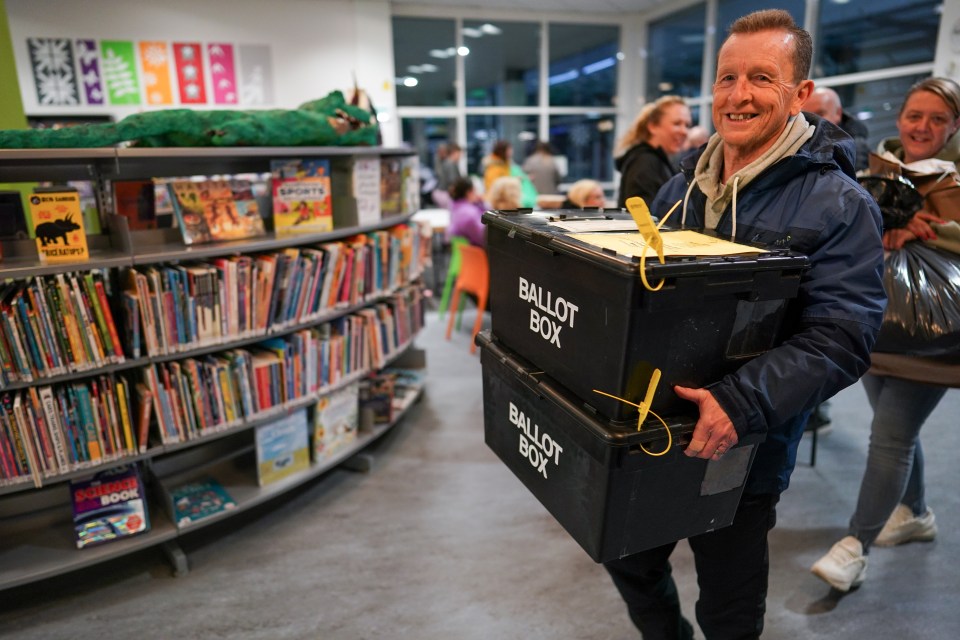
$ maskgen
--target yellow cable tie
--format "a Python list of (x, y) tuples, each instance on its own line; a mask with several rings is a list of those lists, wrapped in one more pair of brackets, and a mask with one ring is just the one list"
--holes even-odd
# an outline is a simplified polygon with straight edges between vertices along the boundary
[(638, 404), (630, 401), (594, 388), (593, 392), (619, 401), (639, 409), (637, 432), (642, 432), (643, 423), (646, 419), (647, 415), (652, 415), (662, 423), (667, 432), (668, 440), (667, 447), (662, 451), (658, 453), (651, 452), (645, 448), (643, 444), (639, 445), (642, 451), (651, 456), (658, 457), (666, 454), (672, 448), (672, 434), (666, 422), (657, 414), (653, 412), (650, 408), (657, 387), (661, 378), (661, 371), (658, 369), (654, 369), (646, 393), (644, 400)]
[(682, 202), (682, 199), (676, 202), (667, 213), (659, 222), (657, 226), (658, 231), (665, 224), (667, 220), (674, 212), (677, 208)]

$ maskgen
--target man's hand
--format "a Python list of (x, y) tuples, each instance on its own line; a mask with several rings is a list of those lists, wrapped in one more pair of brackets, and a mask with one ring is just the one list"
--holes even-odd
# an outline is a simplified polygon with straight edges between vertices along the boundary
[(699, 418), (696, 424), (692, 438), (684, 453), (689, 457), (694, 457), (717, 460), (728, 450), (738, 443), (738, 436), (731, 420), (709, 392), (704, 389), (697, 389), (675, 386), (674, 390), (680, 398), (696, 403), (699, 409)]

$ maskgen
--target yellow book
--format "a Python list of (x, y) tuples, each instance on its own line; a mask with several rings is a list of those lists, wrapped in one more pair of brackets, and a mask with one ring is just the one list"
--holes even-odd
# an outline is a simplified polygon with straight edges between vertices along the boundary
[(115, 385), (124, 438), (126, 451), (129, 454), (134, 454), (138, 451), (137, 443), (134, 442), (131, 423), (128, 408), (128, 395), (125, 382), (121, 378), (117, 378)]
[(75, 191), (34, 193), (29, 199), (30, 205), (31, 223), (40, 261), (44, 263), (66, 263), (87, 260), (89, 255), (79, 194)]

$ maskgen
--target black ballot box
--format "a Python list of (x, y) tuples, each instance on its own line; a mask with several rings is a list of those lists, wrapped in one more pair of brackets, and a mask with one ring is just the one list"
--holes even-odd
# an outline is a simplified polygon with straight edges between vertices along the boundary
[[(593, 391), (597, 390), (636, 404), (644, 400), (654, 369), (659, 369), (662, 375), (650, 408), (665, 415), (692, 411), (692, 406), (675, 395), (673, 385), (701, 387), (717, 380), (780, 343), (791, 317), (790, 302), (797, 294), (802, 274), (808, 267), (807, 257), (784, 249), (734, 256), (669, 258), (662, 265), (655, 254), (645, 258), (645, 274), (651, 288), (663, 281), (661, 289), (652, 292), (642, 283), (639, 258), (585, 241), (559, 225), (603, 217), (595, 212), (488, 211), (484, 214), (490, 270), (490, 301), (493, 335), (539, 367), (600, 414), (614, 420), (636, 420), (636, 407)], [(620, 231), (633, 224), (628, 215), (620, 214)]]
[(482, 364), (485, 442), (596, 562), (605, 562), (731, 524), (761, 436), (745, 438), (717, 461), (689, 458), (683, 454), (697, 419), (690, 417), (665, 417), (666, 426), (651, 416), (638, 432), (637, 425), (609, 422), (585, 411), (575, 397), (485, 331), (478, 335)]

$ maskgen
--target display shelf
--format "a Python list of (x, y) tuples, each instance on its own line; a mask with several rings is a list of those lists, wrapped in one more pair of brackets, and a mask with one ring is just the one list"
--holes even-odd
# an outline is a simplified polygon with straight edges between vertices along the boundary
[[(214, 476), (238, 505), (234, 508), (187, 524), (177, 524), (179, 533), (191, 532), (260, 505), (331, 470), (369, 446), (402, 420), (408, 414), (412, 399), (406, 410), (399, 414), (388, 424), (371, 426), (360, 430), (355, 441), (341, 447), (328, 458), (313, 462), (310, 467), (266, 486), (257, 486), (255, 470), (237, 464), (234, 458), (224, 460), (214, 466), (205, 466), (200, 473), (183, 474), (170, 479), (176, 484), (168, 484), (167, 480), (162, 481), (166, 490), (205, 476)], [(239, 455), (248, 454), (252, 451), (238, 451)]]
[(0, 519), (0, 591), (98, 564), (106, 560), (156, 546), (176, 538), (178, 530), (160, 506), (150, 506), (150, 530), (141, 534), (82, 549), (76, 549), (70, 508), (68, 504), (65, 509), (59, 508), (27, 518), (11, 519)]
[[(326, 387), (261, 413), (182, 442), (151, 446), (145, 451), (40, 479), (42, 487), (36, 488), (32, 478), (0, 486), (0, 591), (90, 566), (149, 547), (162, 546), (180, 569), (186, 557), (176, 551), (179, 532), (161, 503), (147, 496), (152, 528), (146, 533), (78, 550), (75, 545), (69, 483), (114, 466), (135, 463), (155, 485), (160, 480), (153, 470), (167, 468), (179, 473), (232, 464), (239, 457), (251, 457), (256, 427), (315, 403), (323, 396), (367, 375), (409, 350), (413, 337), (387, 357), (364, 359), (364, 368)], [(272, 159), (300, 157), (329, 157), (334, 181), (348, 179), (342, 168), (351, 166), (351, 158), (368, 157), (415, 156), (415, 150), (374, 147), (255, 147), (150, 149), (128, 148), (0, 150), (0, 182), (11, 183), (93, 181), (101, 213), (111, 211), (113, 194), (111, 182), (169, 177), (269, 172)], [(126, 269), (147, 265), (170, 264), (328, 243), (408, 223), (413, 214), (389, 215), (373, 223), (334, 229), (324, 233), (269, 236), (241, 241), (185, 246), (176, 230), (130, 231), (124, 216), (104, 215), (105, 234), (88, 237), (90, 259), (79, 263), (41, 264), (33, 240), (4, 241), (0, 279), (27, 281), (39, 276), (102, 269), (115, 279)], [(218, 343), (207, 343), (166, 354), (141, 357), (0, 387), (6, 400), (26, 398), (35, 388), (77, 381), (253, 345), (354, 314), (397, 296), (387, 309), (403, 309), (406, 336), (415, 335), (422, 322), (422, 299), (409, 288), (422, 287), (422, 255), (415, 253), (420, 272), (403, 271), (392, 289), (364, 296), (364, 301), (323, 311), (305, 319), (272, 326), (257, 334), (246, 333)], [(390, 426), (364, 431), (355, 442), (299, 474), (264, 488), (256, 487), (256, 472), (246, 482), (240, 477), (230, 478), (240, 507), (215, 518), (219, 520), (265, 502), (343, 462), (382, 435)], [(396, 338), (401, 330), (388, 310), (386, 325)], [(112, 406), (101, 414), (116, 429)], [(176, 467), (176, 458), (197, 463), (186, 469)], [(24, 400), (24, 414), (17, 414), (15, 430), (22, 427), (27, 408)], [(183, 533), (209, 524), (206, 519), (200, 524), (182, 527)], [(120, 301), (111, 299), (115, 319)], [(361, 314), (376, 321), (375, 312)], [(45, 460), (52, 460), (49, 448)]]

